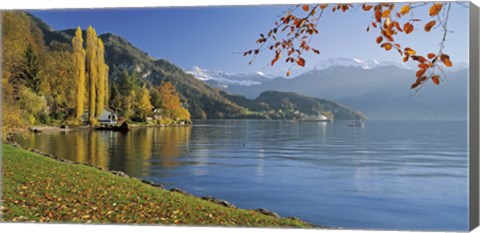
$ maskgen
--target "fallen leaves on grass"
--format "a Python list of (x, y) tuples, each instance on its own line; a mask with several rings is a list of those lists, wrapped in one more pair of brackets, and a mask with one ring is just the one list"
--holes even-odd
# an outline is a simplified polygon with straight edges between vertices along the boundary
[(278, 219), (259, 214), (254, 211), (227, 208), (193, 197), (158, 189), (142, 183), (138, 180), (119, 177), (82, 165), (65, 164), (4, 145), (3, 152), (3, 206), (1, 210), (3, 214), (3, 220), (12, 221), (103, 223), (181, 224), (194, 225), (259, 226), (268, 226), (311, 227), (302, 222), (285, 219)]

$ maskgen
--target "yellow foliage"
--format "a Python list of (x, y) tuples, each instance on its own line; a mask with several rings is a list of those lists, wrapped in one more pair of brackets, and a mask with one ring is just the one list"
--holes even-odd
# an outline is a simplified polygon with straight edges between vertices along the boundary
[(86, 67), (88, 75), (88, 83), (87, 81), (88, 89), (88, 121), (93, 123), (96, 115), (95, 113), (96, 109), (95, 102), (96, 104), (96, 90), (98, 75), (98, 70), (96, 62), (97, 38), (96, 33), (92, 26), (89, 26), (87, 30), (86, 41)]
[(180, 98), (178, 94), (174, 85), (170, 82), (164, 82), (159, 88), (160, 96), (161, 94), (162, 104), (162, 109), (167, 113), (170, 118), (172, 115), (171, 113), (181, 106), (181, 103)]
[(164, 82), (159, 88), (160, 95), (162, 100), (162, 109), (167, 117), (172, 119), (175, 121), (186, 121), (190, 122), (191, 118), (190, 114), (187, 109), (182, 106), (179, 95), (176, 90), (175, 86), (170, 82)]
[(101, 39), (99, 38), (97, 39), (96, 56), (95, 55), (97, 72), (96, 84), (96, 88), (95, 117), (98, 117), (102, 112), (104, 108), (106, 95), (106, 90), (108, 87), (108, 67), (105, 63), (104, 54), (104, 45)]
[(174, 119), (176, 119), (178, 121), (186, 121), (190, 122), (191, 118), (190, 113), (185, 108), (181, 107), (181, 108), (176, 109), (173, 114)]
[(2, 114), (2, 139), (7, 139), (7, 138), (11, 132), (12, 133), (15, 129), (24, 127), (25, 123), (23, 122), (19, 116), (21, 115), (21, 111), (19, 107), (17, 106), (6, 103), (2, 103), (2, 112), (8, 114)]
[(76, 119), (79, 121), (84, 112), (85, 92), (85, 59), (86, 53), (83, 47), (83, 43), (82, 32), (79, 26), (76, 31), (75, 36), (72, 40), (74, 65), (76, 85), (77, 90), (76, 97)]
[(140, 118), (144, 119), (150, 115), (153, 108), (153, 106), (151, 103), (150, 98), (150, 94), (148, 89), (145, 84), (140, 91), (139, 94), (137, 101), (137, 108), (138, 114)]

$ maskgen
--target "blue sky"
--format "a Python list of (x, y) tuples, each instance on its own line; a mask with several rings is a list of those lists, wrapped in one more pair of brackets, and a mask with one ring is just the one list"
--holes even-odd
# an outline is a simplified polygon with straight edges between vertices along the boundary
[[(267, 73), (277, 73), (288, 66), (280, 63), (274, 67), (266, 66), (272, 58), (272, 54), (261, 54), (252, 65), (248, 65), (248, 59), (237, 53), (257, 47), (256, 40), (259, 34), (267, 32), (281, 13), (288, 6), (269, 6), (205, 7), (181, 7), (159, 8), (74, 10), (38, 10), (29, 12), (40, 18), (56, 30), (78, 27), (86, 28), (89, 24), (95, 27), (99, 34), (110, 32), (123, 37), (155, 58), (165, 58), (185, 69), (189, 69), (193, 66), (229, 72), (248, 72), (261, 71)], [(313, 47), (320, 49), (321, 54), (306, 56), (307, 66), (332, 57), (346, 57), (362, 59), (372, 59), (394, 61), (402, 61), (397, 52), (386, 52), (375, 43), (378, 32), (366, 32), (366, 28), (371, 21), (371, 14), (357, 8), (348, 13), (327, 13), (323, 17), (318, 28), (320, 32), (312, 41)], [(450, 14), (449, 27), (454, 33), (449, 33), (445, 51), (454, 62), (468, 62), (468, 9), (455, 3)], [(398, 37), (398, 41), (421, 52), (437, 52), (441, 36), (438, 28), (429, 33), (423, 33), (423, 25), (430, 20), (428, 15), (428, 7), (416, 9), (416, 16), (423, 20), (414, 33)]]

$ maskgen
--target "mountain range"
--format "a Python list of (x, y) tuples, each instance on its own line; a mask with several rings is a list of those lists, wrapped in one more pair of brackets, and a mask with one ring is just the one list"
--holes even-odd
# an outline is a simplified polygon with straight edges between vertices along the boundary
[[(318, 98), (330, 99), (350, 106), (360, 110), (372, 119), (384, 119), (425, 120), (466, 119), (467, 109), (468, 65), (464, 63), (455, 64), (451, 69), (444, 69), (444, 79), (439, 86), (429, 83), (417, 92), (409, 88), (415, 79), (415, 66), (411, 63), (399, 63), (387, 61), (365, 60), (350, 58), (331, 58), (303, 70), (296, 70), (297, 76), (289, 79), (265, 74), (259, 75), (255, 73), (249, 74), (231, 74), (220, 76), (216, 74), (227, 74), (220, 71), (212, 71), (196, 67), (196, 71), (188, 71), (211, 86), (221, 88), (228, 92), (245, 96), (251, 99), (255, 98), (265, 91), (273, 90), (278, 91), (288, 91)], [(242, 80), (243, 83), (233, 82), (229, 80)]]
[[(324, 99), (313, 99), (309, 97), (287, 92), (266, 93), (257, 103), (264, 107), (255, 112), (248, 108), (252, 105), (245, 106), (246, 102), (238, 101), (243, 98), (234, 98), (209, 82), (208, 77), (215, 76), (219, 81), (223, 76), (223, 82), (229, 82), (234, 85), (246, 87), (256, 85), (269, 78), (258, 72), (251, 76), (235, 75), (234, 79), (230, 74), (222, 72), (211, 72), (201, 77), (200, 72), (194, 73), (195, 69), (191, 72), (187, 72), (167, 60), (154, 58), (138, 48), (125, 39), (112, 33), (107, 33), (99, 36), (103, 41), (105, 48), (105, 60), (109, 68), (109, 79), (113, 82), (119, 82), (118, 76), (125, 70), (137, 73), (142, 82), (146, 83), (149, 88), (155, 88), (165, 81), (169, 81), (176, 87), (185, 106), (194, 118), (276, 118), (284, 119), (289, 117), (284, 112), (300, 112), (299, 109), (307, 110), (305, 114), (314, 117), (324, 112), (337, 113), (336, 119), (351, 118), (361, 119), (366, 118), (363, 114), (344, 105)], [(52, 29), (40, 19), (27, 13), (36, 27), (42, 32), (44, 42), (46, 47), (57, 45), (69, 46), (76, 29), (70, 29), (58, 31)], [(275, 105), (275, 101), (283, 102), (289, 105)], [(303, 109), (304, 105), (313, 107), (314, 109)]]
[(226, 88), (230, 85), (237, 86), (243, 86), (247, 87), (252, 86), (259, 85), (265, 82), (274, 78), (266, 75), (260, 71), (252, 73), (236, 73), (238, 74), (231, 73), (227, 73), (222, 71), (218, 71), (203, 69), (197, 66), (193, 66), (191, 70), (187, 70), (186, 72), (192, 75), (196, 78), (207, 83), (212, 86), (215, 86), (221, 88)]

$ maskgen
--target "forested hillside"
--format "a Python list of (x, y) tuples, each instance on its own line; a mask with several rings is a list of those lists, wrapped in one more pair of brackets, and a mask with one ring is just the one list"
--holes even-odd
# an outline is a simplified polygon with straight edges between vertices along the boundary
[[(120, 83), (122, 72), (127, 71), (131, 74), (133, 73), (141, 81), (147, 83), (149, 87), (160, 85), (163, 82), (171, 82), (178, 91), (184, 104), (191, 114), (193, 118), (235, 118), (243, 115), (244, 109), (232, 103), (220, 95), (218, 90), (212, 88), (200, 81), (196, 79), (191, 75), (186, 73), (175, 65), (166, 60), (161, 59), (157, 60), (137, 48), (125, 39), (110, 33), (99, 35), (105, 46), (105, 59), (110, 68), (109, 72), (110, 78), (113, 82), (113, 85)], [(68, 36), (72, 36), (73, 30), (67, 30), (63, 33)]]
[(328, 100), (310, 97), (291, 92), (269, 91), (264, 91), (255, 99), (251, 100), (239, 95), (230, 94), (226, 92), (222, 92), (222, 95), (239, 105), (246, 107), (248, 110), (248, 117), (253, 118), (280, 119), (318, 120), (322, 115), (331, 119), (344, 120), (361, 119), (363, 120), (368, 118), (364, 114), (341, 104)]
[(180, 101), (175, 101), (175, 105), (165, 106), (161, 99), (176, 99), (179, 94), (173, 86), (165, 95), (160, 95), (160, 88), (170, 85), (167, 79), (153, 85), (140, 78), (136, 72), (130, 72), (126, 69), (116, 72), (121, 74), (114, 82), (110, 82), (109, 67), (106, 63), (105, 47), (101, 38), (97, 36), (94, 28), (90, 26), (85, 32), (80, 29), (72, 30), (73, 34), (70, 38), (66, 33), (54, 31), (40, 20), (24, 12), (6, 12), (2, 14), (2, 77), (3, 119), (2, 136), (4, 137), (15, 129), (37, 124), (76, 125), (87, 123), (93, 125), (97, 125), (97, 120), (105, 109), (114, 108), (115, 113), (120, 115), (124, 121), (145, 121), (151, 114), (154, 108), (162, 109), (161, 123), (181, 121), (190, 121), (190, 113), (185, 109)]
[(242, 96), (234, 96), (209, 86), (167, 60), (154, 58), (137, 48), (125, 39), (110, 33), (98, 35), (93, 27), (55, 31), (41, 20), (25, 12), (19, 11), (2, 13), (2, 34), (3, 62), (2, 67), (3, 107), (3, 127), (3, 137), (15, 129), (37, 124), (73, 125), (88, 124), (95, 125), (105, 108), (118, 115), (120, 121), (144, 121), (151, 120), (156, 109), (155, 123), (170, 123), (190, 121), (190, 118), (247, 118), (292, 119), (295, 112), (312, 116), (323, 114), (332, 115), (332, 118), (341, 119), (354, 114), (358, 119), (363, 117), (349, 108), (333, 102), (297, 95), (293, 93), (271, 92), (263, 94), (255, 100), (249, 100)]

